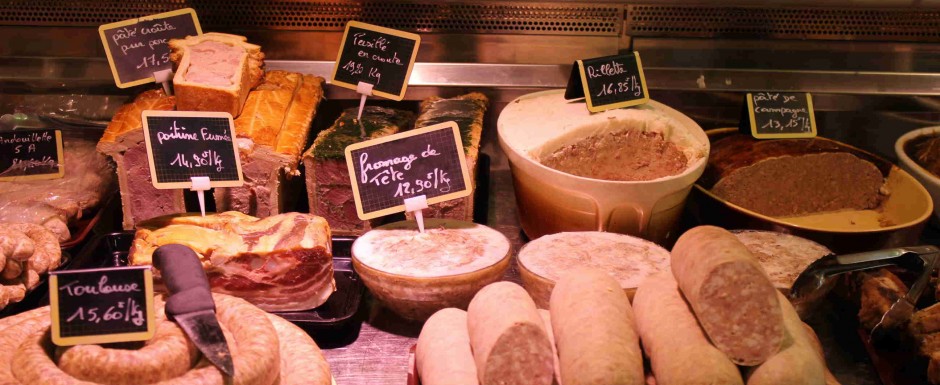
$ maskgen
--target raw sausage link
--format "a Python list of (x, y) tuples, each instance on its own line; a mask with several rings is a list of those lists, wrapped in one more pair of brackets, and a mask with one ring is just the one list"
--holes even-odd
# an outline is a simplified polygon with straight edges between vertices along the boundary
[(561, 382), (566, 385), (639, 385), (644, 383), (643, 359), (635, 327), (633, 311), (628, 298), (618, 282), (605, 271), (583, 268), (569, 271), (557, 281), (550, 298), (550, 310), (552, 326), (559, 356)]
[(34, 251), (29, 259), (28, 269), (41, 274), (58, 267), (61, 262), (61, 251), (57, 236), (49, 230), (42, 226), (33, 224), (23, 223), (17, 223), (13, 224), (5, 224), (4, 227), (9, 230), (21, 232), (31, 239), (34, 243)]
[(682, 297), (675, 280), (669, 272), (663, 272), (647, 278), (639, 287), (634, 297), (633, 305), (638, 331), (646, 354), (650, 359), (652, 370), (658, 385), (691, 385), (695, 384), (728, 385), (739, 385), (744, 383), (737, 366), (709, 342), (688, 305)]
[(301, 329), (280, 317), (270, 314), (266, 314), (277, 332), (279, 338), (281, 362), (280, 377), (279, 385), (330, 385), (332, 381), (329, 365), (323, 356), (321, 351), (314, 341)]
[(470, 302), (468, 309), (468, 331), (481, 385), (513, 385), (517, 384), (546, 385), (551, 384), (553, 375), (553, 362), (551, 346), (537, 311), (536, 305), (526, 291), (519, 285), (506, 281), (490, 284), (479, 291)]
[(783, 294), (777, 293), (783, 314), (787, 337), (784, 348), (761, 365), (750, 369), (747, 375), (747, 385), (826, 385), (825, 373), (826, 369), (823, 359), (814, 348), (801, 320), (795, 310)]
[(752, 366), (760, 364), (778, 352), (784, 339), (784, 325), (776, 290), (757, 260), (735, 236), (726, 230), (711, 226), (701, 226), (692, 229), (681, 236), (672, 250), (671, 266), (674, 275), (683, 294), (712, 343), (735, 363), (744, 366)]
[(445, 308), (434, 313), (425, 323), (418, 338), (415, 356), (418, 374), (422, 385), (478, 385), (478, 380), (477, 372), (470, 346), (470, 339), (467, 329), (467, 312), (456, 308)]
[(538, 311), (543, 320), (544, 325), (552, 347), (554, 366), (554, 385), (561, 385), (560, 365), (558, 357), (557, 349), (552, 328), (550, 312), (548, 310), (539, 308)]

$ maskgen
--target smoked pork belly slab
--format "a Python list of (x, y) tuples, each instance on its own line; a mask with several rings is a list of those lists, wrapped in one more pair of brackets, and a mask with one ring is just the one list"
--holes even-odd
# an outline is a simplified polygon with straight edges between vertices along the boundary
[[(198, 215), (161, 217), (140, 224), (130, 251), (129, 260), (130, 265), (152, 264), (152, 254), (159, 246), (175, 243), (191, 247), (197, 254), (206, 272), (212, 291), (240, 297), (267, 311), (295, 311), (311, 309), (323, 304), (336, 289), (333, 276), (330, 228), (323, 218), (309, 214), (287, 213), (260, 219), (237, 212), (225, 212), (202, 217)], [(159, 272), (155, 270), (155, 277), (159, 279)]]

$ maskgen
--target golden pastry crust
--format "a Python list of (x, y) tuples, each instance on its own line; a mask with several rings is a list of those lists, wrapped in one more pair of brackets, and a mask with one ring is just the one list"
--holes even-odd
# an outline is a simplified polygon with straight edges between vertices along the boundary
[[(238, 117), (244, 106), (250, 90), (260, 84), (263, 77), (264, 55), (260, 50), (260, 46), (248, 43), (246, 38), (242, 36), (218, 33), (208, 33), (198, 36), (189, 36), (184, 39), (173, 39), (168, 42), (171, 52), (170, 58), (173, 62), (176, 70), (173, 81), (174, 85), (174, 92), (177, 98), (177, 109), (185, 111), (211, 111), (228, 112), (234, 117)], [(244, 54), (236, 66), (231, 85), (227, 86), (208, 85), (187, 80), (186, 75), (190, 69), (191, 48), (206, 41), (213, 41), (244, 50)]]
[(128, 149), (126, 145), (122, 147), (115, 144), (123, 141), (122, 137), (130, 133), (139, 133), (141, 140), (143, 126), (140, 113), (145, 110), (158, 110), (169, 111), (175, 108), (175, 97), (166, 95), (162, 89), (152, 89), (144, 92), (137, 96), (133, 102), (123, 105), (113, 117), (98, 143), (97, 150), (102, 153), (110, 154)]

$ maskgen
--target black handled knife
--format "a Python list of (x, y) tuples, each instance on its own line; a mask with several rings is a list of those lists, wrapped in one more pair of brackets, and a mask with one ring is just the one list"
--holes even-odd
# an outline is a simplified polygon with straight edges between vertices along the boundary
[(178, 244), (170, 244), (159, 247), (153, 254), (154, 265), (160, 270), (162, 278), (170, 294), (166, 302), (165, 311), (183, 330), (207, 359), (229, 377), (234, 377), (235, 373), (231, 354), (216, 315), (216, 310), (205, 273), (195, 252), (188, 247)]

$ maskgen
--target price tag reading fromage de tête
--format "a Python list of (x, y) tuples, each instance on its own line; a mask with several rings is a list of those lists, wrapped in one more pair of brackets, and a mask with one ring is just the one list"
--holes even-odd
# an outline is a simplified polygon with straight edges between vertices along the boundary
[(63, 144), (61, 131), (53, 129), (15, 129), (11, 131), (0, 131), (0, 181), (9, 180), (27, 180), (60, 178), (64, 176)]
[(759, 139), (790, 138), (811, 138), (817, 135), (812, 98), (809, 93), (758, 92), (746, 94), (746, 104), (749, 127), (752, 136)]
[(372, 94), (394, 100), (403, 100), (420, 42), (420, 35), (354, 21), (349, 21), (346, 27), (332, 77), (331, 83), (357, 91), (360, 82), (372, 84)]
[(649, 99), (647, 87), (640, 57), (637, 51), (629, 54), (609, 56), (576, 61), (573, 66), (565, 94), (565, 100), (584, 98), (589, 112), (598, 112), (610, 109), (626, 107), (647, 103)]
[(117, 87), (124, 88), (155, 81), (154, 72), (171, 69), (169, 40), (201, 35), (201, 27), (195, 12), (191, 7), (135, 19), (130, 19), (100, 26), (99, 32)]
[(51, 272), (49, 278), (52, 341), (57, 345), (64, 346), (80, 344), (95, 344), (146, 340), (152, 337), (155, 331), (153, 301), (152, 274), (149, 266), (137, 266)]
[(345, 152), (359, 218), (365, 220), (398, 212), (405, 212), (404, 199), (425, 195), (427, 203), (431, 204), (467, 196), (473, 191), (457, 124), (451, 121), (347, 146)]
[(224, 112), (200, 112), (147, 110), (142, 113), (143, 125), (153, 184), (157, 189), (190, 188), (193, 184), (192, 177), (208, 177), (211, 187), (237, 187), (243, 185), (243, 178), (237, 146), (234, 140), (232, 115)]

